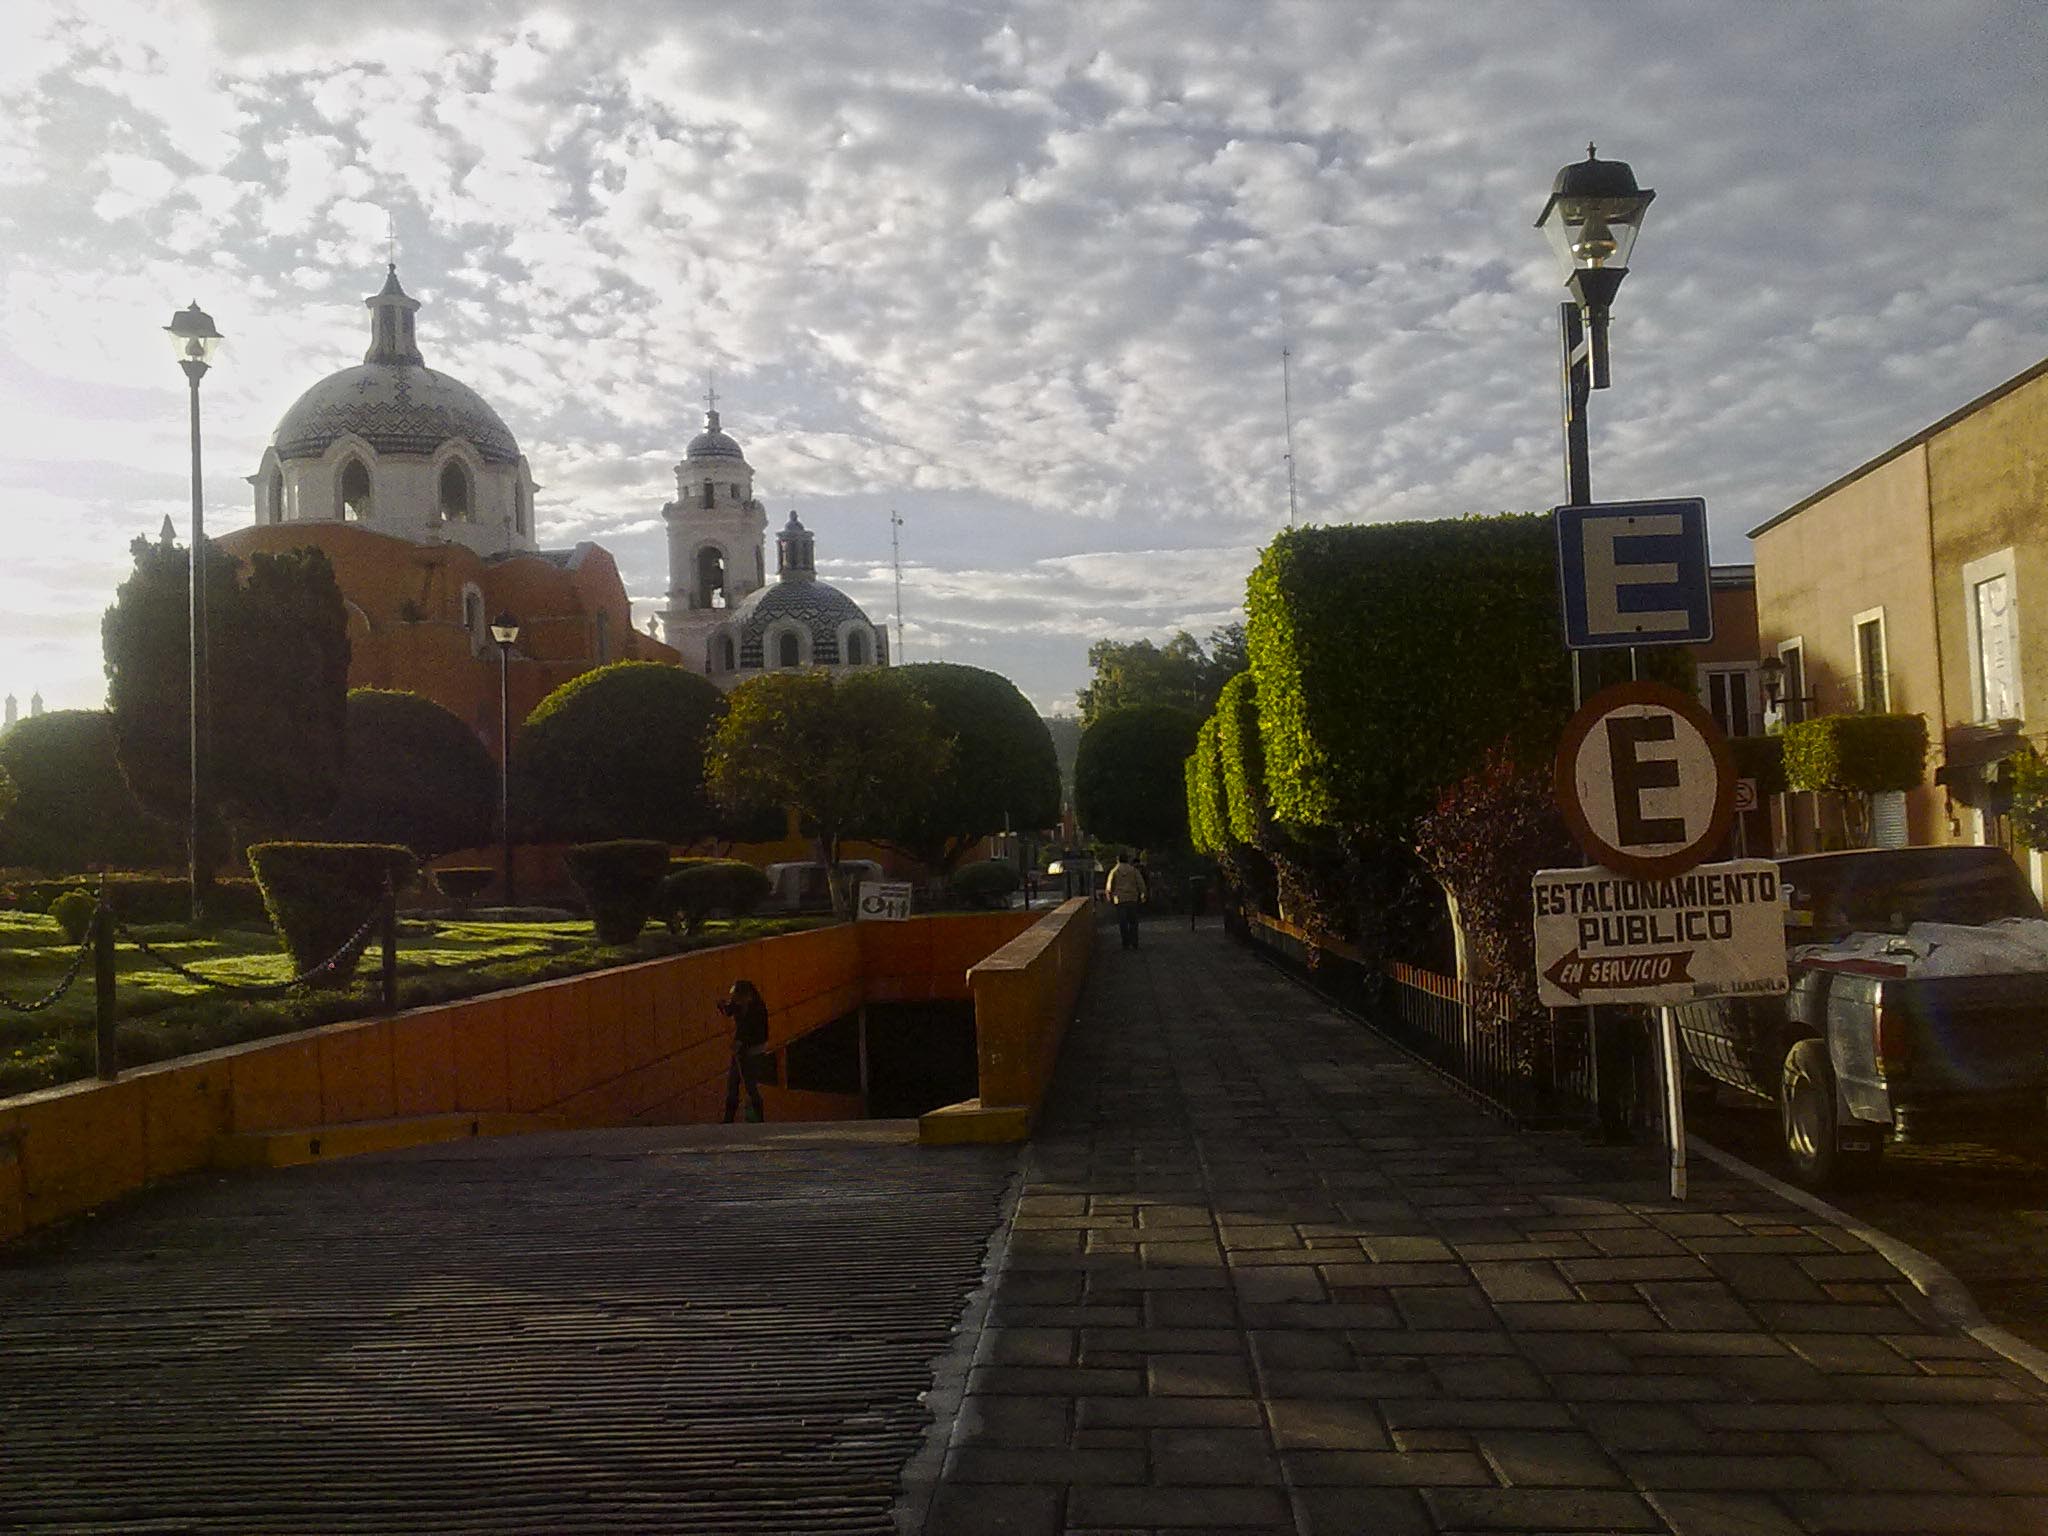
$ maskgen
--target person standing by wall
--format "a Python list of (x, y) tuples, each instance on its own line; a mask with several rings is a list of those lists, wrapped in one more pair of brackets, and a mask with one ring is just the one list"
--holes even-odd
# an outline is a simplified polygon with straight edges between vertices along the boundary
[(1121, 853), (1107, 878), (1105, 893), (1116, 914), (1122, 948), (1135, 949), (1138, 945), (1139, 914), (1147, 894), (1145, 881), (1140, 868), (1129, 853)]
[(723, 1118), (727, 1125), (734, 1121), (740, 1090), (743, 1084), (749, 1101), (748, 1122), (757, 1124), (765, 1120), (765, 1110), (758, 1082), (766, 1059), (762, 1051), (769, 1039), (769, 1019), (765, 1002), (754, 983), (746, 979), (735, 980), (726, 997), (715, 1006), (733, 1021), (732, 1057), (728, 1072)]

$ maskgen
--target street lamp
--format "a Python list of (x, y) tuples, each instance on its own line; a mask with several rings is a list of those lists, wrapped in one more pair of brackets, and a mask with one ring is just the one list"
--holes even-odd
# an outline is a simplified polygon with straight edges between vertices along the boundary
[[(1654, 192), (1638, 188), (1631, 168), (1623, 161), (1598, 161), (1595, 146), (1589, 143), (1587, 160), (1561, 168), (1536, 223), (1558, 259), (1571, 299), (1560, 306), (1564, 433), (1568, 506), (1591, 505), (1586, 407), (1592, 390), (1609, 387), (1608, 323), (1611, 304), (1627, 272), (1628, 260)], [(1602, 1132), (1609, 1141), (1629, 1140), (1618, 1086), (1634, 1075), (1632, 1029), (1601, 1019), (1598, 1009), (1587, 1009), (1594, 1059), (1594, 1090)], [(1579, 651), (1571, 652), (1574, 710), (1583, 703), (1584, 683)], [(1630, 647), (1630, 675), (1637, 675), (1636, 650)]]
[(509, 612), (502, 612), (493, 619), (490, 626), (491, 637), (499, 648), (501, 665), (501, 742), (500, 805), (502, 842), (502, 866), (505, 891), (505, 903), (508, 907), (517, 904), (509, 798), (510, 729), (509, 708), (509, 656), (520, 635), (519, 620)]
[(1611, 304), (1628, 270), (1628, 260), (1654, 192), (1638, 188), (1631, 168), (1623, 161), (1598, 161), (1595, 147), (1589, 143), (1587, 160), (1560, 169), (1536, 225), (1545, 235), (1559, 261), (1572, 301), (1561, 306), (1562, 351), (1564, 359), (1568, 505), (1585, 505), (1591, 502), (1586, 445), (1585, 409), (1589, 390), (1609, 387), (1608, 323)]
[(205, 550), (203, 511), (199, 387), (223, 339), (210, 317), (194, 301), (187, 309), (176, 312), (166, 328), (189, 387), (192, 530), (189, 564), (189, 670), (190, 676), (188, 870), (190, 918), (195, 925), (203, 920), (201, 835), (207, 739), (209, 728), (206, 677)]

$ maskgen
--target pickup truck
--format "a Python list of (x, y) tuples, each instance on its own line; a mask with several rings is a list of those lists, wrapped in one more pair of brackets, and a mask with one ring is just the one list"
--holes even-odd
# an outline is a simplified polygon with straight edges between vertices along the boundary
[(2036, 1140), (2048, 1121), (2048, 921), (2020, 871), (2001, 849), (1956, 845), (1825, 853), (1781, 859), (1790, 988), (1784, 997), (1718, 998), (1677, 1005), (1688, 1097), (1711, 1099), (1717, 1083), (1778, 1103), (1784, 1144), (1796, 1180), (1817, 1189), (1875, 1168), (1888, 1142)]

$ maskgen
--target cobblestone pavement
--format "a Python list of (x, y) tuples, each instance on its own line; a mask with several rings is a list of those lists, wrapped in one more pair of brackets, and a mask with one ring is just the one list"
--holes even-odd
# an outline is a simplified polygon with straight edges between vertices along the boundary
[[(1829, 1192), (1825, 1198), (1854, 1217), (1933, 1256), (1959, 1277), (1987, 1318), (2039, 1347), (2048, 1349), (2048, 1167), (2036, 1156), (1987, 1146), (1958, 1144), (1925, 1148), (1889, 1147), (1876, 1176), (1858, 1187)], [(1775, 1109), (1725, 1092), (1719, 1105), (1689, 1121), (1689, 1130), (1783, 1178), (1789, 1178), (1780, 1149)]]
[(981, 1268), (1015, 1149), (918, 1149), (904, 1124), (590, 1132), (459, 1145), (226, 1180), (207, 1178), (146, 1195), (54, 1238), (0, 1255), (0, 1529), (9, 1532), (512, 1532), (889, 1533), (898, 1471), (927, 1431), (920, 1395)]
[(1664, 1531), (1686, 1536), (2048, 1531), (2048, 1388), (1937, 1321), (1917, 1291), (1855, 1238), (1709, 1166), (1696, 1166), (1692, 1201), (1669, 1202), (1655, 1158), (1511, 1131), (1389, 1046), (1222, 938), (1161, 922), (1132, 954), (1103, 945), (1020, 1196), (925, 1530), (933, 1536), (1240, 1530), (1384, 1536), (1458, 1532)]

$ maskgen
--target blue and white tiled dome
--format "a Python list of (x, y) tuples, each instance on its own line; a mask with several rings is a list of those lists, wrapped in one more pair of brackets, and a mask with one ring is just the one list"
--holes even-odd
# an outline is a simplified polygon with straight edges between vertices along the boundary
[(418, 363), (369, 362), (331, 374), (308, 389), (282, 416), (272, 440), (280, 459), (316, 458), (342, 437), (354, 434), (380, 453), (430, 455), (450, 439), (465, 439), (487, 463), (512, 464), (520, 457), (517, 442), (501, 418), (483, 398), (461, 382)]

